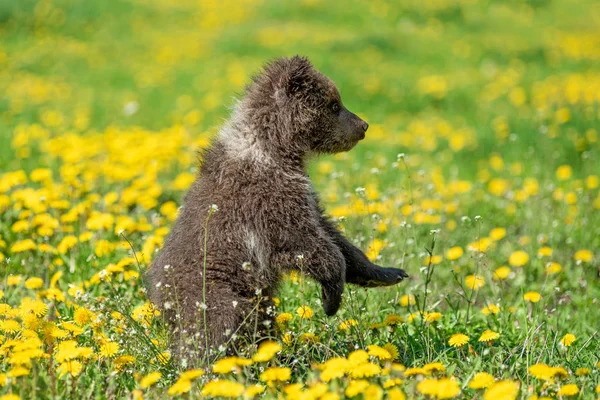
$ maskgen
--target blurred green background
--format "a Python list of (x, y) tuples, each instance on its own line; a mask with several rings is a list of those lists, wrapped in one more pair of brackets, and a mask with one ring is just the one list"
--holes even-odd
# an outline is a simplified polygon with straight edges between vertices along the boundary
[[(600, 41), (598, 37), (599, 3), (592, 1), (379, 1), (203, 1), (109, 0), (94, 2), (67, 0), (3, 0), (0, 4), (1, 53), (0, 58), (0, 109), (4, 141), (10, 139), (12, 128), (22, 122), (41, 122), (44, 111), (59, 111), (67, 127), (78, 120), (87, 119), (86, 129), (136, 125), (155, 130), (182, 122), (197, 135), (222, 123), (234, 96), (239, 95), (250, 77), (269, 58), (285, 55), (304, 54), (337, 83), (349, 107), (385, 129), (384, 136), (393, 136), (413, 119), (437, 116), (473, 130), (477, 140), (468, 147), (481, 159), (495, 149), (493, 120), (498, 116), (508, 119), (510, 132), (518, 140), (503, 153), (511, 159), (540, 156), (535, 150), (541, 139), (540, 126), (552, 124), (555, 111), (565, 104), (597, 115), (596, 107), (581, 99), (574, 101), (566, 96), (571, 89), (597, 96)], [(559, 141), (560, 161), (577, 161), (576, 144), (586, 129), (585, 115), (572, 111), (572, 117), (558, 135), (564, 137), (572, 130), (573, 141)], [(8, 146), (3, 146), (2, 166), (10, 162)], [(406, 147), (400, 142), (393, 151)]]

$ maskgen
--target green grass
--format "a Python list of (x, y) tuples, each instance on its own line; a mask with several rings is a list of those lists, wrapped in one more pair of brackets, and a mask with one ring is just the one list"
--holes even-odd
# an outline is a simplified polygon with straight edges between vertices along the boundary
[[(394, 362), (412, 368), (439, 361), (445, 367), (424, 381), (383, 360), (369, 359), (384, 369), (366, 379), (369, 385), (359, 397), (395, 396), (385, 382), (395, 376), (405, 381), (398, 388), (409, 398), (427, 398), (426, 385), (439, 389), (438, 398), (454, 395), (450, 389), (440, 389), (442, 377), (453, 377), (462, 391), (459, 398), (512, 398), (468, 387), (476, 372), (489, 372), (496, 379), (520, 383), (518, 397), (540, 396), (565, 397), (571, 383), (577, 385), (579, 398), (593, 398), (600, 381), (599, 309), (600, 176), (600, 75), (596, 66), (600, 53), (598, 6), (592, 1), (424, 1), (389, 2), (348, 0), (342, 3), (307, 0), (298, 2), (119, 0), (0, 1), (0, 310), (0, 395), (16, 394), (24, 398), (164, 398), (185, 368), (158, 360), (167, 347), (165, 327), (156, 315), (140, 319), (146, 300), (141, 277), (170, 227), (195, 170), (197, 148), (205, 146), (229, 114), (232, 103), (264, 62), (276, 56), (305, 55), (338, 85), (346, 106), (370, 122), (367, 139), (349, 153), (312, 160), (309, 172), (327, 207), (351, 240), (382, 265), (403, 267), (412, 278), (394, 288), (366, 290), (348, 286), (341, 311), (330, 319), (320, 310), (320, 287), (300, 276), (289, 279), (280, 287), (278, 313), (293, 315), (277, 339), (283, 350), (269, 362), (244, 367), (239, 374), (220, 376), (247, 388), (260, 381), (260, 373), (269, 366), (291, 367), (291, 378), (266, 389), (265, 397), (298, 397), (290, 383), (303, 383), (307, 399), (320, 389), (343, 396), (358, 376), (354, 366), (321, 389), (317, 365), (368, 346), (394, 344), (400, 353)], [(567, 376), (544, 381), (530, 367), (538, 362), (565, 369)], [(216, 376), (208, 366), (183, 397), (196, 398)], [(87, 357), (59, 348), (70, 340), (92, 351)], [(81, 364), (82, 370), (62, 375), (65, 353)], [(141, 378), (157, 370), (163, 375), (151, 388), (142, 388)], [(467, 345), (455, 349), (447, 341), (458, 332), (471, 338)], [(466, 287), (467, 276), (477, 275), (485, 282), (478, 291)], [(305, 304), (315, 311), (313, 318), (301, 320), (295, 310)], [(523, 267), (509, 263), (517, 250), (528, 253)], [(501, 336), (489, 343), (477, 341), (488, 328)], [(506, 279), (494, 279), (494, 272), (504, 265), (512, 270)], [(483, 253), (468, 247), (480, 239), (491, 244)], [(453, 261), (446, 252), (457, 245), (465, 253)], [(498, 314), (484, 315), (481, 309), (491, 304), (501, 307)], [(541, 294), (536, 304), (523, 299), (527, 291)], [(404, 295), (414, 296), (415, 304), (406, 307), (399, 303)], [(577, 337), (570, 347), (560, 343), (566, 333)], [(421, 313), (442, 313), (436, 321), (425, 321)], [(316, 334), (318, 342), (302, 343), (304, 333)], [(560, 272), (547, 273), (549, 262), (559, 263)], [(338, 329), (340, 323), (357, 320), (346, 332)], [(36, 300), (38, 315), (33, 314), (27, 298)], [(404, 322), (390, 325), (390, 315), (399, 315)], [(242, 355), (251, 356), (256, 348), (240, 349)], [(42, 278), (40, 288), (28, 278)], [(441, 257), (428, 264), (428, 254)], [(551, 255), (538, 254), (546, 246)]]

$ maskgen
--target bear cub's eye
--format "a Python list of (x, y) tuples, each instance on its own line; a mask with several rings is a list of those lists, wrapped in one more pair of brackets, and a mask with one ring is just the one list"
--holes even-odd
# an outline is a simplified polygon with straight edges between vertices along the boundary
[(335, 113), (338, 113), (340, 110), (340, 106), (339, 102), (335, 101), (333, 101), (330, 106), (332, 111)]

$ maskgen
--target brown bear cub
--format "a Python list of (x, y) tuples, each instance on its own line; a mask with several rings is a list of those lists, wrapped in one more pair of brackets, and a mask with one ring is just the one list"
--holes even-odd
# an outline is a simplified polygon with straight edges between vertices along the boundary
[(203, 155), (198, 177), (187, 194), (178, 219), (148, 273), (150, 298), (162, 310), (174, 336), (173, 350), (177, 356), (193, 362), (209, 355), (209, 350), (222, 351), (234, 344), (237, 337), (253, 340), (252, 335), (264, 335), (272, 320), (273, 308), (271, 300), (285, 271), (298, 270), (315, 279), (322, 286), (322, 303), (326, 315), (334, 315), (340, 306), (345, 282), (367, 287), (394, 285), (408, 276), (402, 269), (383, 268), (370, 262), (363, 252), (349, 242), (325, 216), (306, 172), (306, 161), (311, 154), (344, 152), (352, 149), (364, 136), (369, 125), (344, 107), (337, 89), (333, 82), (315, 69), (307, 59), (296, 56), (291, 58), (281, 58), (269, 63), (247, 88), (245, 95), (236, 106), (230, 119)]

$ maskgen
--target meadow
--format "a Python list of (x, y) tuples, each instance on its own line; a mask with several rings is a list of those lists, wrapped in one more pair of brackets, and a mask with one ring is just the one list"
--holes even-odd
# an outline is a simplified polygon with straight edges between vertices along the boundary
[[(323, 1), (193, 0), (0, 0), (0, 400), (79, 398), (137, 399), (222, 397), (226, 398), (357, 399), (600, 399), (600, 21), (600, 3), (590, 0), (409, 0), (397, 2), (374, 0)], [(319, 286), (297, 273), (288, 275), (276, 298), (278, 336), (260, 346), (250, 346), (235, 357), (222, 356), (201, 368), (191, 369), (171, 361), (165, 325), (146, 297), (143, 275), (168, 233), (198, 166), (197, 151), (209, 145), (247, 83), (267, 59), (302, 54), (337, 83), (346, 106), (371, 124), (366, 139), (350, 152), (311, 159), (310, 174), (327, 210), (347, 236), (380, 265), (404, 268), (411, 278), (395, 287), (365, 290), (347, 285), (342, 307), (335, 317), (326, 317), (321, 308)]]

